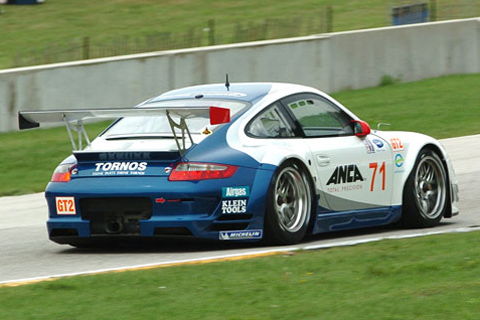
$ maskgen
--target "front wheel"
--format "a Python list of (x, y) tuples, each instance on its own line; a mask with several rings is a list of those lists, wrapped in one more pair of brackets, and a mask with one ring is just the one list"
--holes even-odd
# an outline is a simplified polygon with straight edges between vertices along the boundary
[(445, 167), (437, 153), (429, 149), (423, 149), (418, 156), (414, 167), (405, 185), (403, 200), (403, 208), (402, 219), (405, 225), (412, 227), (432, 227), (438, 225), (446, 210), (448, 195), (447, 179)]
[(312, 190), (309, 176), (303, 168), (296, 163), (291, 161), (287, 161), (279, 167), (275, 173), (269, 188), (267, 200), (267, 207), (265, 221), (266, 240), (276, 244), (293, 244), (299, 242), (306, 234), (310, 221), (312, 205)]

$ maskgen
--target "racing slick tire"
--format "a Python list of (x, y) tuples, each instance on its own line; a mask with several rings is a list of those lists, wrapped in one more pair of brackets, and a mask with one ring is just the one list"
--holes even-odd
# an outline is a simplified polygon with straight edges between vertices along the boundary
[(308, 230), (311, 219), (312, 203), (312, 196), (311, 179), (308, 173), (298, 164), (293, 161), (289, 160), (278, 167), (271, 181), (267, 197), (267, 206), (265, 220), (265, 240), (272, 244), (292, 244), (297, 243), (302, 240)]
[(448, 193), (448, 187), (446, 171), (441, 159), (435, 151), (427, 148), (421, 150), (418, 156), (413, 169), (406, 182), (404, 189), (403, 200), (402, 221), (404, 226), (411, 227), (432, 227), (438, 225), (445, 213), (447, 207)]

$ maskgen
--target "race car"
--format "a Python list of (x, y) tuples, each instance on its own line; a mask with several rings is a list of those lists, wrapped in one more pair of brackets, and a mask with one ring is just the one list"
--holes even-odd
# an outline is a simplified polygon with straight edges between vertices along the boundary
[[(434, 227), (443, 219), (458, 215), (458, 186), (452, 165), (442, 145), (431, 137), (416, 133), (372, 130), (367, 124), (327, 94), (308, 86), (280, 83), (227, 83), (221, 84), (199, 85), (167, 92), (128, 109), (108, 109), (33, 111), (18, 112), (20, 129), (34, 128), (45, 122), (62, 122), (66, 125), (74, 150), (55, 170), (45, 192), (49, 210), (47, 225), (49, 239), (57, 243), (81, 246), (103, 240), (148, 239), (165, 236), (187, 236), (225, 241), (265, 241), (275, 244), (295, 244), (311, 234), (400, 223), (410, 227)], [(88, 139), (83, 122), (86, 118), (116, 118), (93, 142)]]

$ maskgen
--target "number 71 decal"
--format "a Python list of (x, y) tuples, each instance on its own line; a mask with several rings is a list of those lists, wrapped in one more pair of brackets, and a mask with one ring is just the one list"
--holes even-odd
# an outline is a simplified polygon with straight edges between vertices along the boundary
[(373, 169), (373, 173), (372, 175), (370, 191), (373, 191), (374, 189), (375, 181), (377, 170), (378, 170), (380, 175), (382, 175), (382, 186), (381, 191), (385, 190), (385, 181), (386, 177), (385, 162), (382, 162), (382, 163), (379, 170), (378, 169), (378, 163), (370, 163), (369, 166), (370, 169)]

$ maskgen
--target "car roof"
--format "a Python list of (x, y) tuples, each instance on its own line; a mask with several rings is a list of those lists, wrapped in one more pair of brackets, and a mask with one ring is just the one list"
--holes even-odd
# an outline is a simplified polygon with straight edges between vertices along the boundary
[(221, 99), (234, 100), (248, 102), (253, 104), (269, 94), (282, 90), (288, 89), (289, 91), (296, 87), (300, 89), (311, 91), (312, 88), (293, 84), (279, 83), (233, 83), (228, 87), (224, 84), (210, 84), (187, 87), (170, 91), (162, 94), (148, 101), (147, 103), (151, 103), (164, 101), (200, 98), (205, 99)]

